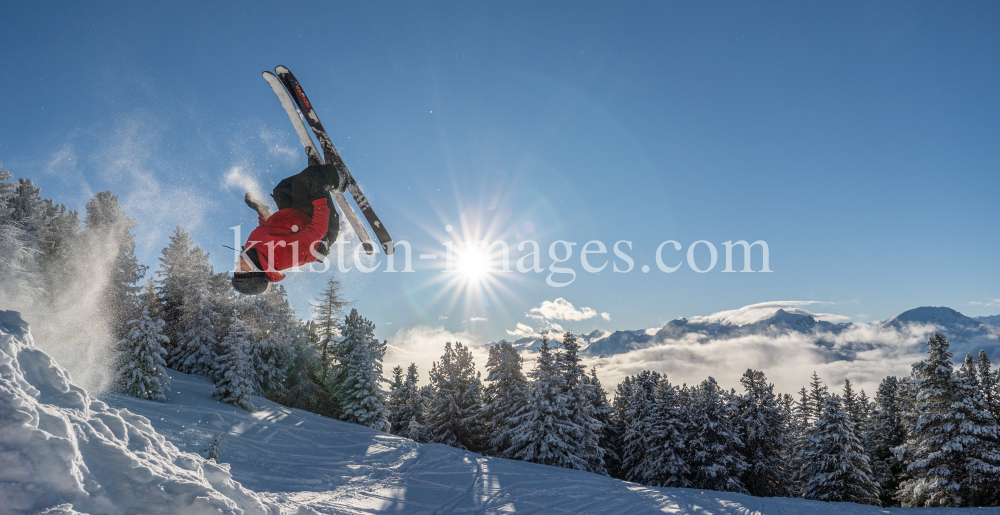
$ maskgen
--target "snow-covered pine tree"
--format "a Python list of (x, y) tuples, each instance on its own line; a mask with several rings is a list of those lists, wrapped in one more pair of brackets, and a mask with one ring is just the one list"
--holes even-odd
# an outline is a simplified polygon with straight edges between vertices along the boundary
[[(907, 376), (898, 379), (895, 401), (898, 419), (903, 427), (904, 442), (890, 449), (899, 465), (899, 470), (895, 478), (897, 485), (915, 477), (908, 469), (908, 465), (914, 458), (914, 448), (908, 447), (906, 442), (916, 429), (920, 413), (918, 408), (917, 397), (918, 392), (914, 374), (911, 365), (911, 373)], [(899, 487), (893, 494), (895, 505), (902, 506), (899, 497)]]
[[(72, 258), (72, 248), (76, 241), (80, 228), (80, 221), (77, 211), (68, 209), (64, 204), (55, 204), (52, 200), (44, 199), (45, 215), (44, 230), (37, 235), (37, 242), (40, 253), (38, 261), (46, 277), (50, 276), (57, 281), (65, 281), (67, 272), (66, 268), (67, 260)], [(57, 286), (54, 282), (50, 281), (50, 286)], [(58, 288), (53, 288), (54, 293)]]
[[(73, 258), (72, 249), (76, 245), (80, 230), (80, 221), (77, 212), (51, 200), (41, 198), (40, 191), (29, 179), (19, 179), (16, 184), (11, 183), (8, 208), (6, 218), (13, 224), (22, 229), (26, 246), (33, 252), (39, 273), (43, 280), (43, 286), (49, 303), (65, 291), (66, 286), (71, 283), (70, 278), (69, 260)], [(5, 172), (0, 172), (0, 182), (6, 182), (2, 177)]]
[(389, 389), (387, 394), (385, 407), (387, 412), (388, 430), (389, 434), (399, 434), (400, 429), (404, 426), (408, 426), (408, 421), (401, 422), (398, 416), (404, 403), (403, 400), (403, 389), (404, 381), (403, 368), (397, 364), (392, 371), (392, 377), (388, 382)]
[(207, 453), (206, 460), (219, 462), (221, 455), (221, 442), (226, 432), (221, 432), (215, 436), (204, 451)]
[(244, 306), (245, 318), (254, 328), (256, 337), (250, 351), (250, 356), (256, 380), (260, 387), (262, 395), (280, 395), (293, 358), (291, 344), (300, 322), (289, 304), (284, 287), (280, 285), (274, 285), (260, 295), (241, 297)]
[(140, 309), (147, 309), (152, 319), (162, 319), (161, 316), (162, 312), (155, 289), (155, 280), (151, 277), (147, 277), (146, 281), (139, 295), (139, 301)]
[(338, 364), (332, 383), (342, 410), (341, 419), (382, 431), (387, 431), (387, 414), (385, 406), (385, 395), (379, 384), (385, 380), (382, 376), (382, 362), (386, 348), (386, 342), (380, 342), (374, 336), (374, 324), (360, 315), (355, 308), (338, 328), (344, 339), (336, 345), (334, 356)]
[(341, 411), (336, 397), (321, 376), (322, 370), (321, 364), (316, 356), (316, 348), (311, 330), (303, 324), (298, 324), (292, 329), (288, 345), (291, 356), (288, 371), (284, 377), (284, 387), (268, 396), (273, 400), (287, 406), (301, 409), (332, 418), (339, 418)]
[(785, 459), (789, 466), (790, 488), (792, 495), (799, 496), (804, 495), (807, 479), (803, 473), (803, 465), (802, 456), (807, 446), (808, 438), (813, 424), (810, 419), (812, 412), (812, 401), (805, 387), (802, 387), (799, 392), (799, 399), (794, 405), (791, 419), (788, 426), (788, 436), (790, 445)]
[(626, 470), (623, 466), (624, 453), (623, 444), (626, 428), (625, 413), (630, 410), (629, 402), (634, 393), (635, 385), (631, 376), (627, 376), (617, 385), (613, 401), (609, 424), (609, 431), (613, 438), (610, 445), (609, 459), (607, 461), (607, 468), (610, 476), (622, 480), (626, 479)]
[(741, 478), (742, 483), (751, 495), (762, 497), (783, 496), (789, 493), (790, 480), (788, 466), (784, 458), (789, 441), (784, 429), (781, 409), (773, 392), (773, 385), (767, 383), (764, 373), (748, 369), (740, 380), (746, 392), (735, 399), (736, 405), (738, 433), (743, 443), (741, 451), (748, 466)]
[(785, 420), (785, 426), (790, 427), (793, 423), (795, 416), (795, 402), (794, 397), (789, 394), (778, 394), (778, 401), (781, 408), (782, 414)]
[(647, 446), (647, 436), (650, 432), (653, 414), (657, 407), (656, 392), (662, 376), (657, 372), (643, 371), (631, 378), (631, 383), (624, 393), (628, 397), (619, 404), (617, 397), (615, 404), (616, 412), (623, 425), (621, 436), (621, 467), (626, 481), (643, 482), (647, 474), (644, 468), (647, 455), (650, 451)]
[(868, 421), (872, 414), (874, 407), (873, 401), (869, 398), (864, 389), (860, 389), (858, 396), (858, 403), (860, 415), (863, 422)]
[(836, 395), (831, 395), (827, 399), (820, 417), (814, 424), (814, 428), (809, 437), (809, 444), (803, 456), (805, 474), (808, 478), (805, 495), (806, 498), (830, 502), (853, 502), (863, 504), (878, 504), (879, 488), (872, 476), (869, 460), (854, 430), (853, 423), (843, 409), (840, 398)]
[(251, 343), (250, 328), (240, 318), (238, 312), (234, 310), (228, 328), (228, 332), (220, 345), (221, 352), (218, 357), (217, 380), (212, 396), (222, 401), (252, 412), (256, 409), (252, 402), (251, 397), (258, 388), (254, 382), (252, 368), (247, 352)]
[(335, 359), (335, 349), (338, 339), (342, 335), (339, 328), (343, 308), (350, 304), (341, 297), (339, 281), (331, 277), (322, 293), (314, 301), (312, 305), (315, 315), (313, 323), (313, 329), (318, 337), (317, 348), (317, 354), (322, 367), (321, 377), (326, 379), (336, 364)]
[(547, 337), (543, 335), (534, 369), (529, 373), (531, 390), (530, 395), (531, 406), (527, 414), (512, 430), (511, 445), (515, 459), (556, 466), (565, 466), (573, 462), (572, 453), (574, 448), (572, 444), (566, 441), (566, 436), (575, 430), (568, 421), (569, 417), (565, 404), (565, 398), (561, 395), (563, 376), (558, 368)]
[(826, 400), (829, 394), (829, 390), (827, 386), (823, 384), (815, 370), (811, 376), (809, 396), (811, 407), (809, 421), (810, 424), (816, 421), (820, 416)]
[(683, 451), (689, 470), (689, 484), (691, 488), (747, 493), (739, 478), (748, 466), (740, 453), (741, 440), (733, 425), (731, 408), (726, 403), (727, 394), (719, 386), (714, 378), (710, 377), (691, 390), (691, 402), (688, 408), (688, 435), (685, 449)]
[(410, 421), (417, 419), (418, 424), (423, 424), (423, 404), (420, 389), (417, 385), (419, 378), (416, 365), (412, 362), (407, 369), (406, 375), (401, 378), (399, 387), (393, 407), (389, 412), (390, 433), (402, 436), (409, 436)]
[(645, 458), (640, 465), (643, 474), (641, 483), (653, 486), (685, 488), (690, 486), (688, 478), (690, 472), (688, 464), (685, 459), (685, 452), (687, 445), (687, 428), (682, 417), (682, 408), (678, 399), (678, 390), (668, 380), (664, 374), (657, 383), (654, 398), (654, 407), (648, 417), (648, 430), (644, 447), (648, 449)]
[[(11, 216), (12, 208), (7, 207), (7, 198), (0, 198), (0, 291), (4, 292), (0, 297), (0, 308), (11, 309), (24, 309), (43, 294), (43, 280), (35, 258), (39, 251), (29, 243), (27, 235), (17, 224)], [(10, 186), (4, 186), (11, 175), (5, 169), (0, 171), (0, 194), (9, 195), (3, 191)]]
[(0, 216), (2, 220), (8, 220), (8, 206), (10, 198), (14, 195), (14, 191), (16, 187), (16, 183), (13, 179), (13, 175), (7, 170), (0, 168), (0, 211), (1, 209)]
[(85, 232), (90, 244), (98, 245), (104, 255), (115, 257), (109, 264), (107, 285), (103, 290), (99, 304), (102, 313), (108, 322), (115, 337), (120, 338), (128, 333), (128, 321), (135, 319), (139, 312), (139, 304), (138, 295), (141, 289), (140, 282), (146, 271), (147, 267), (139, 263), (135, 253), (135, 236), (129, 231), (136, 226), (135, 220), (127, 216), (119, 203), (117, 196), (108, 191), (98, 192), (86, 205)]
[(978, 379), (983, 400), (986, 407), (996, 421), (1000, 422), (1000, 369), (994, 372), (991, 368), (991, 363), (985, 350), (980, 350), (977, 367)]
[(598, 446), (603, 451), (604, 475), (610, 475), (608, 464), (617, 467), (620, 459), (617, 455), (615, 450), (617, 435), (611, 421), (613, 411), (606, 394), (596, 374), (596, 368), (592, 367), (589, 378), (586, 378), (590, 386), (588, 399), (594, 417), (600, 424), (602, 428), (599, 435)]
[(163, 358), (164, 351), (162, 347), (167, 338), (162, 334), (164, 323), (161, 319), (152, 320), (148, 308), (144, 307), (137, 318), (128, 323), (129, 332), (115, 343), (114, 368), (114, 387), (117, 392), (148, 400), (161, 401), (166, 399), (165, 393), (169, 386), (169, 378), (164, 368), (166, 364)]
[[(418, 395), (412, 397), (408, 404), (409, 409), (413, 414), (410, 420), (406, 436), (411, 440), (422, 443), (428, 443), (432, 442), (431, 436), (426, 427), (426, 420), (424, 416), (435, 395), (434, 385), (428, 384), (418, 389)], [(416, 385), (416, 366), (411, 364), (410, 370), (412, 370), (414, 378), (413, 384)]]
[[(190, 279), (181, 298), (182, 303), (178, 307), (179, 316), (175, 326), (176, 341), (169, 360), (170, 367), (181, 372), (205, 376), (217, 381), (216, 370), (218, 361), (217, 353), (221, 352), (219, 343), (221, 322), (220, 307), (211, 287), (212, 268), (209, 262), (209, 256), (196, 246), (189, 251), (185, 276)], [(244, 327), (248, 341), (252, 341), (252, 328)], [(243, 352), (250, 351), (248, 346)]]
[(875, 402), (876, 406), (862, 440), (872, 464), (873, 479), (877, 482), (880, 488), (880, 505), (891, 506), (895, 504), (894, 496), (898, 487), (898, 477), (902, 470), (902, 465), (893, 452), (892, 449), (905, 443), (906, 433), (901, 420), (897, 402), (897, 395), (900, 381), (894, 376), (887, 376), (880, 384), (876, 394)]
[(191, 275), (196, 270), (191, 267), (193, 241), (188, 233), (182, 227), (177, 226), (166, 247), (161, 250), (160, 266), (155, 274), (157, 278), (156, 287), (162, 312), (161, 318), (166, 322), (166, 335), (170, 340), (167, 350), (172, 353), (184, 331), (180, 327), (181, 310), (190, 287), (195, 280)]
[(604, 451), (599, 445), (600, 434), (603, 428), (598, 420), (594, 417), (591, 401), (591, 387), (587, 379), (586, 368), (580, 362), (578, 340), (571, 332), (565, 332), (561, 344), (562, 350), (556, 353), (556, 363), (563, 376), (561, 394), (565, 399), (570, 424), (579, 428), (579, 435), (570, 440), (576, 447), (573, 454), (579, 461), (574, 460), (573, 468), (606, 475), (604, 460)]
[(965, 462), (960, 487), (966, 506), (997, 506), (1000, 498), (1000, 427), (988, 410), (983, 398), (979, 377), (979, 361), (968, 353), (965, 362), (956, 377), (957, 391), (958, 395), (953, 407), (960, 422), (955, 443), (960, 444), (965, 455)]
[(862, 413), (863, 407), (861, 406), (858, 398), (852, 387), (850, 380), (845, 378), (844, 390), (841, 399), (841, 404), (844, 411), (847, 414), (855, 428), (860, 428), (862, 423)]
[(39, 234), (44, 231), (45, 219), (45, 203), (40, 194), (40, 189), (35, 187), (31, 179), (19, 178), (16, 183), (5, 183), (10, 185), (5, 187), (8, 191), (6, 198), (6, 218), (14, 225), (23, 231), (26, 243), (32, 250), (39, 250), (38, 240)]
[(927, 358), (913, 365), (911, 374), (915, 399), (908, 417), (903, 417), (910, 429), (906, 443), (895, 450), (898, 457), (906, 463), (908, 477), (900, 483), (897, 497), (904, 507), (968, 506), (976, 501), (981, 493), (978, 486), (983, 477), (992, 474), (991, 454), (979, 451), (986, 447), (983, 437), (995, 438), (995, 420), (990, 431), (981, 424), (981, 414), (967, 394), (970, 389), (967, 379), (953, 373), (949, 343), (939, 332), (929, 337)]
[(483, 418), (483, 388), (479, 373), (475, 371), (475, 367), (471, 353), (467, 347), (458, 342), (453, 345), (447, 341), (441, 360), (433, 363), (429, 376), (430, 382), (434, 388), (434, 396), (426, 407), (424, 413), (426, 430), (433, 442), (445, 444), (457, 448), (480, 452), (486, 448), (486, 428)]
[(484, 404), (484, 415), (489, 436), (488, 449), (492, 455), (505, 458), (513, 458), (511, 442), (512, 432), (530, 408), (528, 382), (522, 371), (522, 360), (517, 350), (504, 340), (489, 348), (489, 357), (486, 366), (488, 373)]

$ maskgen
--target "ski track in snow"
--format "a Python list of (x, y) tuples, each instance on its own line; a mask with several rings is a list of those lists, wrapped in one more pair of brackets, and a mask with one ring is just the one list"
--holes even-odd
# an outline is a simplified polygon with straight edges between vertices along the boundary
[[(441, 514), (445, 513), (610, 514), (669, 513), (698, 515), (811, 514), (840, 514), (915, 513), (927, 510), (886, 509), (847, 503), (825, 503), (798, 499), (758, 498), (739, 494), (683, 489), (653, 488), (578, 471), (483, 456), (438, 444), (418, 444), (410, 440), (279, 405), (258, 397), (252, 400), (259, 410), (252, 414), (209, 398), (214, 386), (205, 378), (170, 371), (172, 382), (170, 401), (162, 404), (114, 394), (101, 396), (109, 405), (148, 417), (157, 431), (183, 450), (202, 453), (216, 433), (227, 431), (222, 443), (222, 461), (231, 464), (233, 478), (268, 502), (278, 504), (285, 513), (362, 514), (386, 512)], [(208, 421), (220, 415), (226, 427), (215, 427)], [(944, 515), (968, 510), (936, 509), (932, 513)], [(1000, 513), (997, 509), (976, 509), (976, 514)]]

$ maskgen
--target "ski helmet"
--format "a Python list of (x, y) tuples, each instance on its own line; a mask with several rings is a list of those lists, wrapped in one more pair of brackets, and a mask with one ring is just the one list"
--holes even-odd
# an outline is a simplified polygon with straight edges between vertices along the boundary
[(235, 290), (243, 294), (252, 295), (256, 295), (265, 292), (268, 287), (270, 280), (264, 272), (247, 272), (243, 273), (234, 273), (232, 280), (232, 285)]
[(268, 287), (270, 280), (268, 276), (261, 269), (261, 265), (256, 249), (253, 248), (244, 250), (241, 254), (241, 258), (245, 258), (253, 267), (255, 271), (234, 273), (232, 280), (232, 285), (234, 289), (241, 293), (249, 295), (255, 295), (263, 293)]

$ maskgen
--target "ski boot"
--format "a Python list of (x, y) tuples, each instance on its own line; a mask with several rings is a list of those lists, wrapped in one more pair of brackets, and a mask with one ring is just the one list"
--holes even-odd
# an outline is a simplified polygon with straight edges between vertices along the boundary
[(250, 191), (245, 194), (245, 203), (252, 209), (258, 212), (263, 219), (266, 220), (271, 216), (271, 212), (269, 207), (265, 204), (256, 199)]

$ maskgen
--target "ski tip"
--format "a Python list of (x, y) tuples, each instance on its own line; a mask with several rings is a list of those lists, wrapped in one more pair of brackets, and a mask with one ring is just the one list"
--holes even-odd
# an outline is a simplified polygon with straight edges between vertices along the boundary
[(369, 242), (363, 242), (362, 245), (365, 251), (368, 255), (373, 255), (374, 253), (374, 249), (373, 245)]
[(274, 74), (269, 71), (266, 70), (262, 72), (262, 76), (266, 79), (269, 76), (274, 76)]
[(286, 66), (280, 65), (279, 65), (275, 67), (275, 72), (280, 74), (281, 73), (288, 72), (289, 70)]
[(388, 241), (384, 243), (381, 244), (386, 255), (392, 255), (394, 252), (394, 245), (392, 241)]

